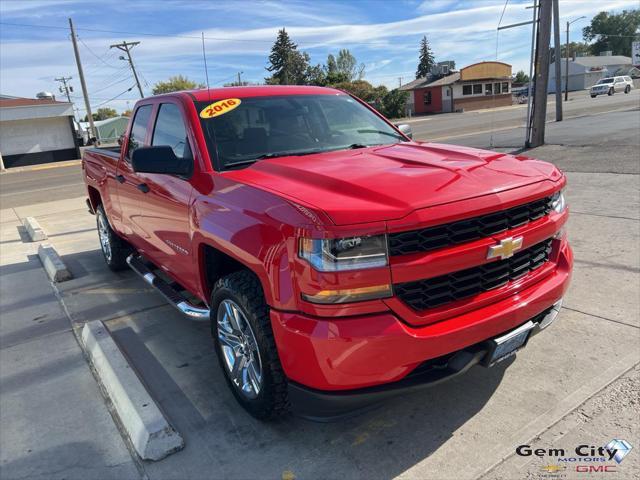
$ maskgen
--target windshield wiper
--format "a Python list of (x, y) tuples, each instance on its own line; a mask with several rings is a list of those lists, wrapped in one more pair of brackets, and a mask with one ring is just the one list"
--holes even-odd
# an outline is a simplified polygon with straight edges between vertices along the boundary
[(308, 155), (321, 152), (322, 150), (318, 149), (314, 149), (309, 151), (291, 152), (276, 152), (266, 153), (253, 158), (225, 164), (224, 167), (227, 168), (231, 167), (249, 165), (255, 163), (260, 160), (269, 159), (287, 156), (299, 156)]
[(393, 137), (399, 140), (403, 140), (397, 133), (393, 133), (379, 130), (367, 129), (363, 129), (361, 130), (357, 130), (358, 133), (375, 133)]
[(345, 148), (352, 149), (356, 149), (367, 148), (371, 145), (368, 145), (360, 143), (354, 143)]

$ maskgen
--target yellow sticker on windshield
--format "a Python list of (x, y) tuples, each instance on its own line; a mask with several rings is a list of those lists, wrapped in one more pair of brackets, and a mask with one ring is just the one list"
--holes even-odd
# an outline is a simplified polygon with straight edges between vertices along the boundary
[(241, 100), (237, 98), (231, 98), (218, 101), (209, 105), (203, 109), (200, 113), (200, 118), (206, 119), (216, 117), (224, 114), (236, 108), (241, 104)]

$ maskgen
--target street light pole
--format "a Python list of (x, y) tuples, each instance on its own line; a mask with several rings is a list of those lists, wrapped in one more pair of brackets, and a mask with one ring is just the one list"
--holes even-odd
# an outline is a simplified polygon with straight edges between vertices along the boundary
[(565, 102), (568, 101), (568, 93), (569, 71), (569, 28), (571, 24), (579, 20), (586, 18), (584, 15), (570, 22), (568, 20), (566, 23), (566, 43), (565, 54), (566, 58), (565, 67)]

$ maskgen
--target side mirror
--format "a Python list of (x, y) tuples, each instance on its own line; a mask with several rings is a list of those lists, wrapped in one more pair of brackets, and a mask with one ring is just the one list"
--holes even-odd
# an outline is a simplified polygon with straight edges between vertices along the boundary
[(187, 159), (179, 159), (170, 146), (150, 146), (137, 148), (132, 154), (131, 160), (134, 171), (140, 173), (147, 173), (166, 174), (184, 176), (190, 175), (192, 162)]
[(124, 142), (124, 133), (117, 138), (117, 142), (119, 146), (122, 146)]
[(408, 124), (399, 124), (395, 126), (405, 135), (411, 139), (413, 139), (413, 135), (411, 126)]

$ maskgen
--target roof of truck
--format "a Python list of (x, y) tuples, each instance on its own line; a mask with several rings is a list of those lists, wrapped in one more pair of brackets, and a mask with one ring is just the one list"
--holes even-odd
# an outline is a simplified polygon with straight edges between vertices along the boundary
[(316, 95), (345, 94), (342, 91), (331, 88), (312, 86), (282, 85), (260, 85), (256, 86), (226, 87), (219, 88), (202, 89), (187, 91), (185, 92), (199, 101), (204, 101), (228, 98), (242, 98), (264, 96), (291, 95)]

